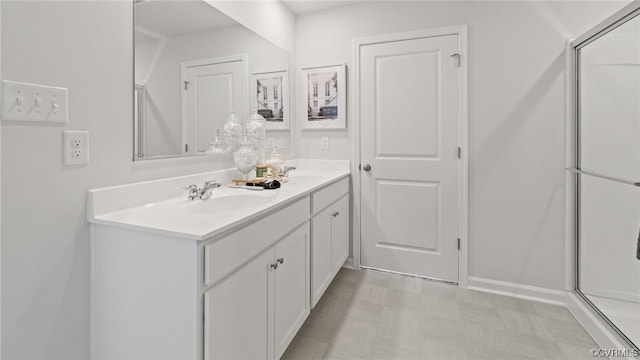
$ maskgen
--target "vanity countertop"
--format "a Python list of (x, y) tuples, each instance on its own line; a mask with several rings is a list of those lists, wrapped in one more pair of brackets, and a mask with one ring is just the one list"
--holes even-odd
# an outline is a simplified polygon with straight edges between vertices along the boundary
[(96, 200), (92, 200), (101, 189), (90, 191), (89, 210), (88, 220), (92, 223), (119, 227), (139, 231), (194, 240), (205, 240), (266, 215), (319, 189), (349, 176), (349, 170), (321, 170), (317, 171), (295, 170), (279, 189), (260, 191), (223, 187), (213, 190), (211, 198), (207, 200), (188, 200), (186, 194), (158, 201), (150, 202), (113, 211), (101, 211), (94, 208)]

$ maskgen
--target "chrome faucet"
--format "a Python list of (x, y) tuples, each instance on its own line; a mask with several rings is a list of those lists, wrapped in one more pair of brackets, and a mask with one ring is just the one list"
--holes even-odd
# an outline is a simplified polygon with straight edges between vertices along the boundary
[(209, 181), (205, 181), (204, 185), (202, 189), (200, 189), (200, 199), (203, 200), (207, 200), (211, 195), (212, 190), (221, 186), (222, 185), (215, 180), (211, 180)]
[(211, 195), (212, 190), (221, 186), (221, 184), (214, 180), (210, 180), (205, 182), (203, 187), (200, 190), (194, 183), (183, 188), (188, 191), (188, 200), (194, 200), (197, 198), (204, 200), (208, 199)]
[(288, 177), (289, 173), (297, 168), (294, 166), (284, 166), (280, 171), (280, 176), (284, 177)]

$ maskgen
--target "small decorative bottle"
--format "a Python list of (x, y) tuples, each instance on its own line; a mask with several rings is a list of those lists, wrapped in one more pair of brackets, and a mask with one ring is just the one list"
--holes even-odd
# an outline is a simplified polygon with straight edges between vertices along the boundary
[(284, 157), (278, 152), (277, 147), (274, 146), (269, 157), (266, 161), (266, 165), (271, 169), (271, 172), (274, 178), (279, 178), (281, 169), (284, 164)]
[(256, 164), (257, 156), (254, 143), (252, 142), (245, 136), (243, 141), (239, 144), (238, 149), (234, 151), (233, 155), (235, 164), (237, 169), (243, 174), (245, 180), (247, 180), (247, 174), (255, 168)]
[(227, 152), (228, 150), (226, 143), (220, 139), (220, 129), (216, 127), (216, 132), (215, 136), (213, 140), (209, 142), (209, 148), (207, 151), (208, 154), (223, 154)]
[(258, 156), (257, 163), (260, 164), (264, 164), (265, 160), (265, 153), (266, 131), (266, 120), (255, 110), (251, 118), (247, 123), (246, 127), (248, 140), (252, 142), (256, 145), (256, 151)]

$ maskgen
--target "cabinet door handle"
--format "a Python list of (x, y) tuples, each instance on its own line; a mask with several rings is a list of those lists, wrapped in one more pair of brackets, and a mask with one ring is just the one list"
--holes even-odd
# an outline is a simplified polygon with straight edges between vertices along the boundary
[(278, 268), (278, 264), (276, 261), (275, 263), (273, 263), (269, 266), (273, 269), (276, 270)]
[(277, 261), (277, 263), (283, 264), (284, 262), (284, 258), (278, 258)]
[(341, 214), (339, 212), (335, 212), (331, 215), (334, 217), (336, 217)]

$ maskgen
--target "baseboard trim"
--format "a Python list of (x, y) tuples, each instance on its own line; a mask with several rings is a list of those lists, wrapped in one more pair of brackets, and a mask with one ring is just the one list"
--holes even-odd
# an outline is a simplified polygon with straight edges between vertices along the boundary
[[(567, 306), (569, 310), (580, 324), (601, 348), (610, 349), (632, 349), (631, 345), (627, 343), (618, 336), (613, 329), (603, 322), (598, 315), (593, 312), (575, 293), (567, 292), (566, 297)], [(634, 360), (637, 358), (631, 357), (621, 358), (622, 359)]]
[(342, 267), (352, 270), (356, 270), (353, 264), (353, 259), (352, 257), (348, 257)]
[(566, 292), (561, 290), (556, 290), (520, 284), (469, 276), (467, 289), (469, 289), (486, 292), (529, 300), (554, 304), (567, 306)]

